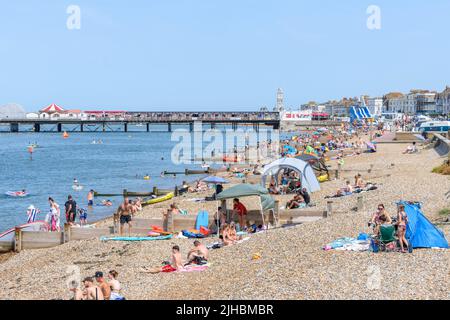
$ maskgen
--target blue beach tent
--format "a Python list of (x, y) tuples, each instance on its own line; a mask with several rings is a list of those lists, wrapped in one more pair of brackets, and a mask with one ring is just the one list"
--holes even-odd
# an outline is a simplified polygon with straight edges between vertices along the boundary
[(397, 204), (404, 204), (408, 220), (406, 233), (406, 237), (410, 244), (414, 248), (449, 248), (448, 243), (443, 232), (434, 225), (426, 218), (422, 212), (420, 203), (411, 203), (402, 201)]
[(349, 111), (351, 124), (352, 123), (356, 120), (359, 121), (366, 119), (370, 119), (373, 118), (373, 117), (367, 107), (366, 107), (352, 106)]

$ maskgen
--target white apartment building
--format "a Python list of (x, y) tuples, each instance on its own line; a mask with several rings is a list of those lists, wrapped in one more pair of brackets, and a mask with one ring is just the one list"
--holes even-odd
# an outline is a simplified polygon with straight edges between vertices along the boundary
[(365, 97), (365, 102), (372, 116), (381, 116), (381, 115), (383, 111), (383, 98), (379, 97), (372, 97), (374, 98), (369, 97)]
[(393, 96), (387, 98), (388, 108), (387, 108), (389, 112), (396, 112), (409, 114), (424, 113), (436, 113), (436, 92), (432, 92), (423, 90), (413, 90), (406, 95), (397, 93)]

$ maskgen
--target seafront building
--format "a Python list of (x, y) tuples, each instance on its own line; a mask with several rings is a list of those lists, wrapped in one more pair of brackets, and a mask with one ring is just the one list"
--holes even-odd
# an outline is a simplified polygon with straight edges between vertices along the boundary
[(438, 113), (447, 115), (450, 114), (450, 87), (446, 86), (445, 90), (442, 92), (437, 94), (436, 99), (436, 108)]
[(383, 98), (383, 104), (385, 107), (385, 112), (393, 112), (409, 114), (426, 113), (431, 114), (435, 113), (439, 113), (437, 108), (436, 97), (438, 96), (437, 92), (433, 91), (425, 90), (411, 90), (409, 93), (405, 94), (398, 92), (393, 92), (386, 94)]

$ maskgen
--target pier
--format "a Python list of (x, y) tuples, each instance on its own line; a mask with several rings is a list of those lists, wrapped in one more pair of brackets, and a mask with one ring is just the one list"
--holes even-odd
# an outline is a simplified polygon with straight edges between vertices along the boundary
[[(174, 125), (186, 125), (190, 132), (194, 131), (194, 123), (199, 122), (213, 129), (218, 125), (227, 125), (231, 126), (232, 130), (236, 130), (240, 126), (251, 126), (254, 130), (258, 132), (261, 126), (268, 126), (276, 129), (280, 129), (280, 116), (278, 112), (124, 112), (123, 114), (110, 116), (106, 114), (101, 114), (82, 118), (42, 117), (31, 119), (0, 119), (0, 126), (7, 127), (2, 132), (18, 133), (19, 132), (97, 132), (151, 132), (152, 125), (165, 125), (167, 132), (172, 132)], [(143, 127), (139, 130), (131, 130), (138, 127)], [(24, 127), (29, 128), (24, 131)]]

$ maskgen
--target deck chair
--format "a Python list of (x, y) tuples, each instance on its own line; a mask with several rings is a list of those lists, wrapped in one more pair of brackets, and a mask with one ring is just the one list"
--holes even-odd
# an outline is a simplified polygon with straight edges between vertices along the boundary
[(389, 251), (387, 246), (389, 244), (398, 240), (395, 236), (395, 231), (396, 233), (395, 226), (393, 225), (381, 225), (380, 228), (380, 235), (378, 240), (379, 242), (380, 247), (382, 251)]

